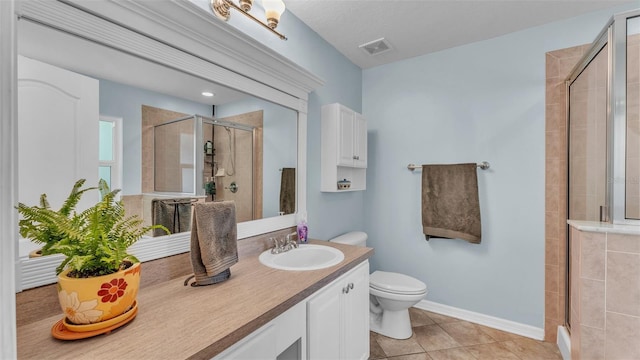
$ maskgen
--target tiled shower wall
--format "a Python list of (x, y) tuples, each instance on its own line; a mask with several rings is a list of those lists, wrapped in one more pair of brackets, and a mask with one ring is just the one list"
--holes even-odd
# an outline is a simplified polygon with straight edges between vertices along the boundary
[(546, 142), (545, 167), (546, 171), (545, 180), (545, 329), (545, 341), (555, 342), (557, 335), (557, 326), (564, 325), (566, 298), (565, 294), (566, 282), (565, 278), (567, 263), (567, 224), (567, 139), (566, 116), (566, 91), (564, 81), (577, 62), (588, 49), (590, 44), (576, 47), (553, 51), (546, 54), (546, 97), (545, 134)]
[(604, 359), (611, 360), (640, 359), (640, 301), (640, 236), (603, 232), (595, 232), (581, 231), (571, 226), (571, 312), (571, 356), (573, 360), (586, 359)]

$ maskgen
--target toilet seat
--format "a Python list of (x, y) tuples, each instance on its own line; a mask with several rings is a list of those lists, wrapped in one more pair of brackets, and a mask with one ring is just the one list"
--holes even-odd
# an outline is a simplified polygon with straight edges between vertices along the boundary
[(403, 274), (383, 271), (374, 271), (370, 276), (370, 287), (379, 291), (396, 294), (417, 295), (426, 293), (427, 289), (426, 285), (421, 281), (409, 276)]

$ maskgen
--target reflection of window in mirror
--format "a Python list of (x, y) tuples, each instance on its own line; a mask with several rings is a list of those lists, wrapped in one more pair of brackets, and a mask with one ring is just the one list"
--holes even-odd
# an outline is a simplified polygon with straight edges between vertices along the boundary
[(112, 117), (100, 115), (99, 138), (99, 178), (105, 180), (111, 189), (122, 189), (122, 118), (116, 117)]

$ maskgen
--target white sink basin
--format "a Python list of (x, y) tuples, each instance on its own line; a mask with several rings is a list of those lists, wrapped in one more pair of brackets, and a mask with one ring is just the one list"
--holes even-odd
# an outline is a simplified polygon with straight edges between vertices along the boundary
[(339, 250), (335, 248), (327, 246), (312, 244), (302, 244), (297, 248), (278, 254), (272, 254), (270, 249), (263, 252), (259, 257), (260, 262), (264, 265), (275, 269), (299, 271), (323, 269), (340, 263), (344, 258), (344, 254)]

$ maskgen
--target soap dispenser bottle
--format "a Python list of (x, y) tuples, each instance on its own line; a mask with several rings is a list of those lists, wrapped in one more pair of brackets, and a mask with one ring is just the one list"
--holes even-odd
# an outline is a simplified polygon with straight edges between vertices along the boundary
[(308, 228), (307, 224), (306, 213), (303, 213), (298, 215), (297, 227), (297, 231), (299, 242), (304, 244), (308, 242)]

